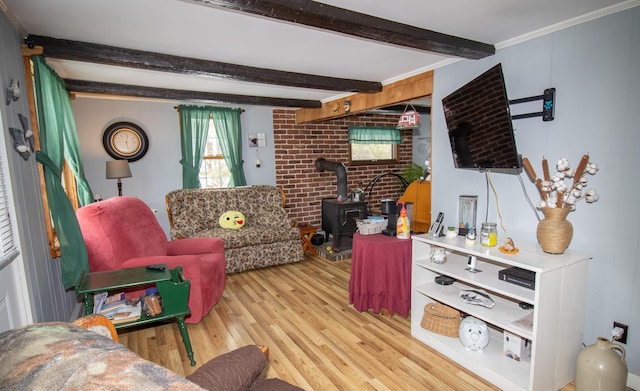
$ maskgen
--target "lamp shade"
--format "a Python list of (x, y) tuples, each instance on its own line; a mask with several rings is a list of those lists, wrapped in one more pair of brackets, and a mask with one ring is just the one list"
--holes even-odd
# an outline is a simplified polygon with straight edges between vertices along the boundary
[(118, 179), (123, 178), (132, 177), (131, 171), (127, 160), (116, 160), (112, 161), (106, 161), (106, 179)]

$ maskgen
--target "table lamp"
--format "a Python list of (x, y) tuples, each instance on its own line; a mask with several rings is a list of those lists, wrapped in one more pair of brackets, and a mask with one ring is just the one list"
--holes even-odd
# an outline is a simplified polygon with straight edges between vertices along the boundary
[(129, 165), (127, 160), (116, 160), (112, 161), (106, 161), (106, 179), (117, 179), (118, 195), (122, 197), (122, 185), (121, 178), (133, 177), (132, 176)]

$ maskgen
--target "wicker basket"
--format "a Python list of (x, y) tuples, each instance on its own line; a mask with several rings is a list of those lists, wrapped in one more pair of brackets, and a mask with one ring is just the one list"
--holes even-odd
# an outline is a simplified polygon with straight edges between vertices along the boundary
[(442, 335), (450, 337), (459, 337), (459, 328), (461, 321), (461, 315), (459, 311), (440, 303), (436, 302), (434, 303), (429, 303), (425, 306), (421, 326), (430, 331)]
[(356, 221), (357, 228), (359, 233), (363, 235), (369, 235), (378, 234), (382, 232), (388, 225), (387, 220), (379, 221), (374, 221), (367, 219), (361, 220)]

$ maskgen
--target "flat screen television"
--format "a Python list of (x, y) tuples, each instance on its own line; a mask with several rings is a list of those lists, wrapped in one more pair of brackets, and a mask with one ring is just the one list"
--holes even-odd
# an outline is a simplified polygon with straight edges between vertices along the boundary
[(498, 64), (441, 100), (442, 101), (454, 163), (456, 168), (468, 169), (506, 173), (518, 173), (522, 166), (520, 157), (517, 151), (509, 106), (501, 64)]

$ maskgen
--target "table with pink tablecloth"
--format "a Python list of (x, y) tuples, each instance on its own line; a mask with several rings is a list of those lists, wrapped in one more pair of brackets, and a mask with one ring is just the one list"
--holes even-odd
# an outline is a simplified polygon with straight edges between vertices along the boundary
[(397, 313), (406, 318), (409, 314), (411, 303), (411, 248), (412, 244), (410, 239), (399, 239), (381, 234), (365, 235), (355, 232), (352, 243), (352, 267), (349, 288), (350, 303), (359, 311), (365, 311), (371, 309), (378, 314), (382, 308), (387, 309), (390, 315)]

